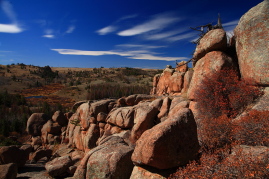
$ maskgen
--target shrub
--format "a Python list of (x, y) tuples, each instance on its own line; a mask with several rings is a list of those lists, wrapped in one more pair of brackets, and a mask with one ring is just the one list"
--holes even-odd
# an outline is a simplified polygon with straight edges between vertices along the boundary
[(240, 80), (236, 70), (225, 68), (217, 74), (216, 73), (204, 79), (202, 86), (200, 90), (196, 92), (197, 99), (196, 99), (199, 104), (199, 109), (204, 116), (204, 118), (216, 118), (220, 116), (225, 115), (230, 118), (234, 117), (240, 113), (250, 104), (258, 97), (262, 95), (260, 88), (253, 86), (248, 85), (248, 81)]
[(241, 144), (250, 145), (254, 146), (255, 145), (260, 145), (269, 146), (269, 122), (268, 124), (269, 118), (269, 112), (267, 111), (261, 111), (253, 110), (248, 113), (248, 114), (244, 116), (239, 120), (235, 122), (235, 125), (233, 130), (235, 139)]
[(169, 177), (170, 179), (175, 178), (179, 179), (194, 178), (208, 179), (231, 178), (269, 178), (268, 170), (268, 166), (269, 167), (267, 163), (263, 161), (258, 161), (257, 158), (250, 155), (246, 155), (241, 151), (237, 151), (235, 155), (229, 156), (230, 150), (228, 147), (218, 150), (213, 153), (204, 153), (200, 158), (199, 162), (195, 161), (192, 162), (185, 167), (181, 167), (173, 174)]

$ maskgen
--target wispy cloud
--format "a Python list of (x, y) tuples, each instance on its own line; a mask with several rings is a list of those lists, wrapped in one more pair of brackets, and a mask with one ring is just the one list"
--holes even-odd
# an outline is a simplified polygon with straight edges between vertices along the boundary
[(151, 60), (160, 60), (167, 61), (184, 60), (188, 58), (184, 57), (170, 57), (158, 56), (154, 55), (154, 52), (150, 52), (146, 50), (136, 51), (95, 51), (86, 51), (71, 49), (50, 49), (64, 55), (87, 55), (92, 56), (111, 55), (115, 55), (122, 56), (126, 57), (130, 59), (134, 59)]
[(118, 25), (119, 23), (128, 19), (130, 19), (134, 18), (138, 16), (137, 14), (132, 14), (130, 15), (124, 16), (120, 18), (114, 22), (112, 24), (105, 27), (96, 31), (99, 35), (106, 35), (110, 33), (114, 32), (119, 28)]
[(181, 34), (179, 35), (167, 38), (166, 40), (170, 42), (173, 42), (186, 39), (192, 38), (198, 35), (196, 34), (198, 33), (191, 32), (189, 33)]
[(171, 14), (167, 13), (163, 14), (161, 14), (153, 16), (150, 20), (143, 23), (135, 26), (129, 29), (116, 33), (120, 36), (132, 36), (141, 34), (155, 30), (160, 30), (165, 28), (173, 23), (177, 22), (181, 19), (180, 18), (172, 16)]
[(47, 29), (43, 32), (45, 33), (42, 37), (46, 38), (50, 38), (51, 39), (55, 38), (55, 35), (53, 33), (55, 32), (51, 29)]
[(238, 24), (239, 20), (238, 18), (237, 20), (234, 20), (223, 24), (222, 23), (223, 27), (232, 26), (236, 26)]
[(97, 31), (96, 32), (100, 35), (105, 35), (109, 33), (113, 32), (117, 30), (117, 27), (115, 26), (110, 25), (110, 26), (105, 27)]
[(185, 29), (181, 29), (179, 30), (175, 30), (166, 32), (158, 33), (152, 35), (148, 35), (147, 34), (146, 39), (151, 40), (158, 40), (170, 37), (183, 32), (187, 30)]
[(18, 24), (15, 12), (14, 13), (13, 8), (10, 2), (3, 0), (1, 1), (0, 2), (1, 6), (3, 11), (8, 18), (9, 18), (12, 23), (10, 24), (0, 24), (0, 32), (5, 33), (19, 33), (23, 31), (24, 29)]
[(134, 18), (138, 16), (138, 14), (134, 14), (130, 15), (124, 16), (117, 20), (116, 22), (119, 22), (125, 20)]
[(75, 29), (76, 27), (73, 25), (71, 25), (71, 27), (70, 25), (65, 33), (72, 33)]
[(167, 46), (159, 46), (147, 45), (133, 44), (120, 44), (115, 46), (119, 47), (128, 48), (133, 48), (148, 49), (155, 49), (160, 48), (164, 48)]

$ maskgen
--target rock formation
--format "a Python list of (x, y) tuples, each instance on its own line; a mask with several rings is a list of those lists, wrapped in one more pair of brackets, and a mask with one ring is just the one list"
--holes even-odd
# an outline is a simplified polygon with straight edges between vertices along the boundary
[[(202, 140), (200, 131), (201, 123), (205, 118), (205, 113), (200, 109), (205, 106), (204, 101), (208, 101), (208, 96), (201, 95), (200, 91), (209, 91), (216, 87), (205, 85), (212, 76), (220, 78), (223, 84), (230, 83), (222, 78), (224, 68), (234, 72), (237, 81), (244, 79), (251, 85), (255, 84), (258, 89), (268, 85), (268, 50), (269, 46), (268, 31), (268, 19), (269, 5), (268, 1), (264, 1), (245, 14), (241, 19), (235, 31), (235, 36), (228, 45), (226, 35), (223, 29), (215, 29), (210, 31), (200, 39), (195, 51), (193, 59), (195, 67), (190, 70), (185, 62), (179, 62), (174, 70), (170, 65), (165, 68), (162, 74), (155, 75), (153, 82), (153, 88), (150, 95), (135, 94), (117, 99), (106, 99), (98, 101), (85, 101), (77, 102), (74, 107), (75, 112), (64, 114), (57, 110), (51, 118), (44, 113), (35, 113), (27, 120), (27, 131), (32, 137), (31, 146), (24, 146), (20, 148), (15, 146), (0, 148), (0, 163), (2, 168), (6, 168), (7, 174), (14, 178), (9, 170), (16, 172), (14, 166), (22, 167), (29, 158), (33, 163), (44, 157), (47, 157), (46, 169), (49, 175), (53, 177), (73, 176), (78, 179), (91, 178), (147, 178), (165, 178), (169, 175), (161, 173), (168, 173), (181, 166), (185, 166), (193, 160), (199, 159), (199, 151)], [(239, 121), (254, 110), (268, 112), (269, 91), (266, 86), (263, 95), (253, 103), (244, 111), (234, 118), (235, 123)], [(268, 158), (268, 147), (252, 147), (241, 145), (232, 149), (231, 155), (225, 160), (235, 160), (234, 155), (239, 150), (246, 155), (251, 154), (260, 161), (259, 157)], [(218, 113), (225, 114), (225, 109), (210, 106), (211, 111), (217, 111), (209, 117), (215, 118)], [(228, 106), (232, 108), (232, 98), (229, 93), (223, 93), (221, 98), (226, 99)], [(211, 100), (217, 100), (213, 94)], [(231, 52), (236, 50), (237, 55)], [(255, 30), (258, 25), (259, 30)], [(233, 89), (237, 91), (238, 87)]]

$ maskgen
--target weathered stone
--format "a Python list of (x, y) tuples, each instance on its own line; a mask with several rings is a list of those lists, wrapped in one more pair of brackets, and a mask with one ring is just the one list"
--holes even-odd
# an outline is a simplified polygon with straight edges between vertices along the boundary
[(128, 106), (132, 106), (135, 105), (136, 96), (138, 95), (131, 95), (125, 98), (126, 103)]
[(94, 178), (98, 179), (115, 178), (129, 178), (131, 174), (133, 168), (133, 164), (131, 160), (131, 156), (133, 149), (126, 144), (122, 138), (113, 136), (110, 136), (101, 141), (100, 145), (90, 151), (85, 155), (77, 169), (74, 175), (74, 178), (79, 179), (87, 179)]
[(89, 128), (86, 133), (86, 135), (82, 137), (83, 143), (85, 149), (91, 149), (95, 147), (97, 141), (100, 136), (99, 126), (96, 124), (91, 124)]
[(184, 76), (183, 90), (182, 88), (181, 93), (187, 93), (188, 90), (190, 85), (193, 74), (194, 71), (192, 70), (190, 70), (186, 72)]
[(171, 107), (168, 114), (168, 118), (171, 117), (175, 116), (178, 112), (180, 109), (184, 108), (188, 108), (189, 106), (189, 101), (183, 101), (179, 103), (172, 108), (171, 110)]
[(116, 108), (114, 109), (108, 114), (107, 119), (107, 123), (109, 123), (117, 126), (121, 128), (131, 128), (134, 124), (134, 111), (133, 107), (122, 107), (120, 108)]
[(159, 81), (161, 74), (156, 74), (153, 79), (153, 87), (157, 87), (157, 85)]
[(120, 97), (117, 101), (117, 106), (120, 107), (126, 106), (125, 98), (123, 96), (121, 99)]
[(107, 99), (109, 100), (101, 100), (90, 104), (91, 108), (90, 106), (90, 115), (95, 117), (96, 119), (97, 117), (97, 115), (101, 112), (107, 113), (108, 115), (109, 111), (108, 106), (111, 102), (114, 102), (114, 100)]
[(41, 130), (44, 124), (49, 120), (49, 116), (43, 113), (33, 113), (29, 118), (27, 122), (27, 125), (26, 130), (28, 133), (29, 134), (33, 136), (40, 136), (41, 134)]
[(176, 93), (180, 93), (183, 87), (184, 78), (185, 72), (174, 72), (172, 76), (169, 79), (169, 81), (167, 93), (172, 94)]
[(188, 70), (188, 68), (187, 61), (182, 61), (178, 63), (177, 64), (175, 71), (182, 72), (187, 72)]
[(163, 101), (162, 108), (161, 106), (160, 113), (158, 115), (159, 120), (160, 119), (164, 117), (168, 114), (171, 102), (171, 99), (168, 97), (166, 97)]
[(168, 177), (165, 177), (159, 174), (154, 172), (154, 173), (141, 167), (137, 166), (136, 165), (133, 169), (130, 179), (165, 179)]
[(18, 171), (17, 166), (15, 163), (10, 163), (8, 164), (0, 165), (0, 179), (16, 179)]
[(151, 106), (155, 108), (159, 111), (160, 111), (163, 101), (163, 99), (156, 99), (150, 103), (149, 106)]
[(227, 41), (226, 32), (222, 29), (214, 29), (205, 34), (203, 38), (200, 41), (199, 45), (197, 46), (195, 51), (193, 57), (196, 61), (200, 59), (206, 55), (208, 53), (212, 51), (224, 51), (227, 47)]
[(71, 156), (62, 156), (64, 157), (60, 157), (56, 158), (53, 160), (46, 163), (45, 167), (49, 175), (53, 177), (64, 176), (67, 174), (68, 168), (72, 165), (72, 161), (70, 157)]
[(221, 74), (221, 70), (222, 70), (227, 67), (228, 67), (233, 70), (234, 65), (232, 59), (224, 53), (219, 51), (212, 51), (207, 54), (201, 59), (198, 61), (195, 67), (194, 73), (192, 78), (188, 92), (188, 97), (190, 100), (194, 100), (200, 97), (201, 99), (201, 96), (197, 96), (197, 91), (202, 90), (200, 89), (206, 90), (204, 86), (204, 81), (208, 79), (211, 75), (216, 75), (220, 76)]
[(83, 134), (81, 132), (81, 127), (79, 126), (75, 126), (73, 138), (73, 145), (78, 149), (84, 151), (84, 149), (85, 149), (83, 144), (82, 137)]
[(52, 119), (55, 123), (56, 122), (61, 126), (66, 126), (68, 124), (68, 120), (64, 114), (64, 113), (60, 111), (57, 111), (53, 114)]
[(187, 99), (181, 96), (173, 98), (170, 105), (170, 109), (168, 110), (172, 110), (178, 103), (184, 102), (182, 101), (187, 101)]
[(138, 105), (135, 109), (135, 119), (134, 117), (135, 124), (132, 129), (131, 132), (131, 141), (134, 143), (138, 140), (143, 133), (145, 131), (153, 127), (155, 122), (155, 120), (159, 111), (157, 109), (146, 104), (141, 104), (143, 105)]
[(177, 114), (163, 122), (158, 124), (152, 128), (144, 132), (137, 142), (134, 152), (132, 156), (132, 160), (135, 165), (148, 165), (160, 169), (166, 169), (185, 165), (191, 160), (195, 159), (199, 149), (199, 146), (197, 136), (196, 125), (191, 110), (184, 108), (179, 110)]
[(241, 18), (238, 25), (235, 29), (236, 43), (236, 48), (241, 76), (250, 84), (269, 85), (269, 72), (268, 74), (269, 66), (269, 35), (268, 31), (269, 27), (269, 4), (268, 0), (265, 0), (256, 6), (252, 8), (245, 14)]
[(83, 131), (84, 129), (86, 132), (89, 127), (90, 123), (89, 121), (91, 116), (90, 115), (90, 107), (91, 107), (89, 103), (85, 103), (81, 104), (77, 109), (76, 114), (76, 120), (80, 120), (80, 124)]
[(100, 122), (106, 122), (107, 114), (103, 112), (99, 112), (101, 113), (98, 113), (97, 117), (97, 121)]

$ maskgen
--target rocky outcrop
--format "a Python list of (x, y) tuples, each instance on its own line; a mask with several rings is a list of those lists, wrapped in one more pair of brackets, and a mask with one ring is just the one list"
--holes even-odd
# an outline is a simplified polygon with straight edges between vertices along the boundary
[(47, 171), (50, 176), (55, 177), (63, 176), (67, 175), (68, 168), (73, 164), (71, 159), (70, 156), (62, 156), (64, 157), (60, 157), (56, 158), (53, 160), (46, 163), (45, 167)]
[(269, 50), (268, 52), (269, 44), (269, 36), (268, 32), (269, 20), (269, 4), (268, 0), (266, 0), (251, 9), (245, 14), (241, 18), (235, 30), (236, 42), (236, 52), (237, 52), (240, 71), (242, 78), (246, 80), (248, 83), (253, 84), (265, 85), (265, 86), (269, 85), (269, 72), (268, 74), (269, 66)]
[(233, 59), (224, 53), (219, 51), (212, 51), (207, 54), (201, 59), (197, 62), (190, 85), (188, 92), (188, 97), (190, 100), (194, 100), (198, 98), (201, 98), (201, 96), (197, 96), (197, 91), (204, 90), (203, 88), (205, 80), (207, 80), (212, 76), (220, 76), (223, 72), (221, 71), (225, 68), (233, 69), (234, 64), (233, 63)]
[(74, 175), (74, 178), (79, 179), (85, 179), (94, 178), (98, 179), (111, 178), (129, 178), (133, 169), (133, 165), (131, 160), (131, 156), (133, 149), (127, 145), (121, 137), (110, 136), (101, 141), (99, 146), (93, 149), (85, 155), (77, 169)]
[(191, 111), (185, 108), (178, 111), (177, 115), (170, 118), (148, 130), (144, 132), (140, 138), (137, 142), (132, 158), (133, 162), (137, 165), (148, 165), (160, 169), (166, 169), (185, 165), (191, 160), (195, 159), (198, 152), (199, 146), (197, 138), (196, 125)]
[(212, 51), (225, 51), (227, 47), (227, 41), (226, 32), (222, 29), (214, 29), (205, 34), (196, 48), (193, 57), (195, 62), (196, 62), (203, 57), (208, 53)]
[(157, 173), (154, 173), (141, 167), (137, 166), (135, 166), (130, 177), (130, 179), (163, 179), (167, 178)]

